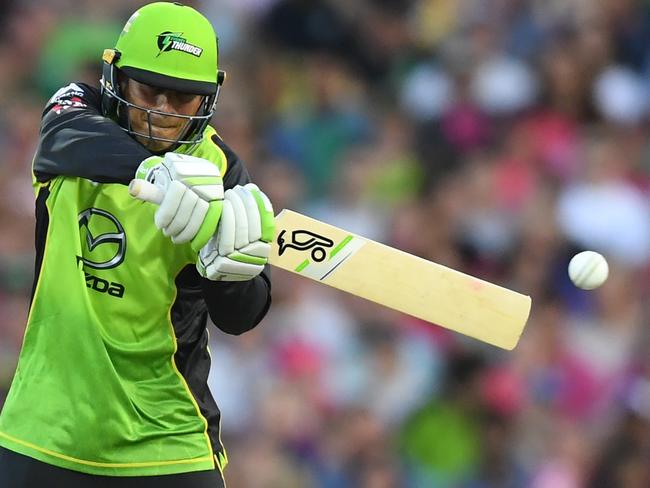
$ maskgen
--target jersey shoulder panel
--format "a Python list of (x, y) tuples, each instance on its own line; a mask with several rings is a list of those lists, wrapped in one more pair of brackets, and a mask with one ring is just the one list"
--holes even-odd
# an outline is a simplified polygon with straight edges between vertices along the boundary
[(175, 152), (177, 152), (205, 159), (214, 163), (218, 166), (220, 172), (223, 176), (228, 171), (229, 161), (225, 152), (216, 144), (212, 138), (216, 133), (215, 129), (211, 126), (207, 126), (203, 133), (203, 138), (199, 144), (192, 146), (182, 146)]
[(226, 188), (231, 188), (237, 185), (244, 185), (252, 181), (244, 163), (234, 151), (226, 144), (217, 131), (213, 129), (210, 137), (212, 143), (222, 151), (225, 156), (228, 163), (227, 170), (224, 175), (224, 184)]
[(89, 107), (99, 109), (100, 105), (101, 96), (98, 89), (87, 84), (79, 82), (73, 82), (56, 91), (52, 97), (48, 101), (45, 107), (44, 115), (53, 110), (58, 115), (72, 108), (85, 108)]

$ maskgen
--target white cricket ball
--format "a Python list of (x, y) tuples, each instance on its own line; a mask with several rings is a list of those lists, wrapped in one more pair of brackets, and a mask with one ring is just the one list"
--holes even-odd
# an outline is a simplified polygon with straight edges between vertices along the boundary
[(571, 260), (568, 267), (569, 276), (574, 285), (585, 290), (591, 290), (597, 288), (603, 284), (608, 277), (609, 269), (606, 259), (599, 253), (592, 251), (585, 251), (575, 255)]

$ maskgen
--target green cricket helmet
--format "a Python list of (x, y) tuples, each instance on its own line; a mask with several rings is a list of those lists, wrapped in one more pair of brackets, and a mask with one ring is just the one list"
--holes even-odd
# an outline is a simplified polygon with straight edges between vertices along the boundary
[[(156, 2), (146, 5), (135, 12), (126, 23), (114, 49), (104, 50), (101, 86), (103, 114), (117, 121), (122, 128), (131, 135), (143, 137), (153, 141), (169, 142), (172, 147), (166, 150), (171, 150), (183, 144), (195, 144), (201, 141), (204, 130), (213, 115), (221, 86), (225, 78), (225, 73), (218, 70), (218, 40), (210, 21), (194, 9), (179, 3)], [(196, 115), (183, 115), (153, 110), (128, 102), (121, 93), (118, 73), (147, 85), (203, 96), (201, 105)], [(152, 113), (183, 119), (185, 127), (175, 140), (153, 135), (151, 119)], [(129, 109), (143, 110), (147, 115), (148, 133), (137, 132), (132, 126)]]

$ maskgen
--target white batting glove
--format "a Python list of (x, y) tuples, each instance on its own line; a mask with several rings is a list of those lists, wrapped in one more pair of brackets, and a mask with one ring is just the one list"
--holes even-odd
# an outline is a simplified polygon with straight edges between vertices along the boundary
[(221, 174), (217, 166), (210, 161), (200, 158), (174, 153), (166, 153), (164, 157), (152, 156), (143, 161), (136, 172), (135, 178), (146, 180), (165, 190), (164, 196), (154, 216), (155, 225), (176, 244), (191, 242), (191, 247), (196, 251), (204, 247), (216, 230), (222, 211), (224, 192)]
[(267, 263), (275, 228), (273, 208), (268, 198), (256, 185), (250, 183), (244, 186), (239, 185), (226, 191), (223, 203), (223, 209), (217, 232), (199, 252), (199, 256), (196, 266), (202, 276), (215, 281), (243, 281), (251, 279), (259, 274)]

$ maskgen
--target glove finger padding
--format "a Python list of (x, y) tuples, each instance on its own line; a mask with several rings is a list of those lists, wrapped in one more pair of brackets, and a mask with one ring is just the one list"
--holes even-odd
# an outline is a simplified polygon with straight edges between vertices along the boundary
[(162, 229), (166, 228), (170, 224), (177, 212), (181, 204), (183, 198), (188, 189), (183, 184), (178, 181), (171, 181), (165, 193), (161, 203), (155, 214), (154, 222), (157, 228)]
[(238, 186), (225, 192), (221, 220), (216, 234), (199, 253), (197, 268), (202, 276), (215, 281), (237, 281), (248, 280), (261, 273), (267, 263), (275, 228), (272, 204), (256, 185), (250, 184), (245, 186)]
[(193, 214), (182, 230), (175, 235), (172, 235), (172, 241), (176, 244), (184, 243), (192, 240), (196, 236), (204, 221), (210, 207), (209, 203), (199, 198), (193, 210)]
[(232, 189), (240, 198), (245, 208), (248, 222), (248, 242), (252, 243), (260, 239), (262, 234), (260, 214), (256, 200), (251, 191), (239, 185)]
[(202, 276), (214, 281), (247, 281), (260, 274), (264, 267), (263, 265), (258, 265), (239, 262), (223, 256), (219, 256), (206, 267), (204, 265), (197, 262), (197, 268)]
[(251, 192), (257, 203), (261, 222), (261, 236), (260, 240), (269, 243), (273, 241), (275, 234), (275, 221), (273, 208), (271, 203), (267, 196), (253, 183), (249, 183), (243, 187)]
[(230, 189), (225, 192), (224, 201), (229, 201), (232, 207), (234, 213), (235, 227), (235, 250), (245, 246), (250, 242), (248, 238), (248, 226), (249, 224), (245, 206), (242, 199), (234, 189)]
[(236, 231), (235, 214), (231, 202), (224, 199), (222, 213), (216, 236), (217, 252), (220, 255), (225, 256), (235, 251), (235, 239)]
[(270, 254), (271, 244), (261, 241), (256, 241), (239, 250), (243, 254), (244, 254), (261, 258), (268, 259)]
[[(194, 210), (200, 198), (195, 193), (186, 188), (175, 214), (167, 226), (162, 229), (165, 236), (175, 236), (181, 232), (195, 215)], [(200, 216), (201, 222), (205, 215)], [(207, 214), (207, 205), (205, 210)]]

